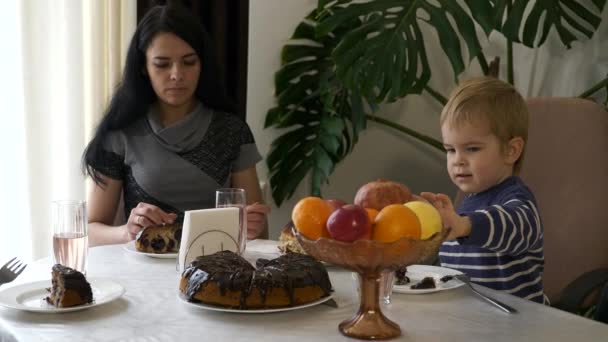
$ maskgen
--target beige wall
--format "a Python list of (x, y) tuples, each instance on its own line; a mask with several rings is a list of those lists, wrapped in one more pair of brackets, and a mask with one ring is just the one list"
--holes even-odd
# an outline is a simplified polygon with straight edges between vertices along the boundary
[[(341, 198), (351, 203), (358, 187), (366, 182), (379, 178), (398, 180), (409, 186), (414, 192), (427, 191), (454, 193), (455, 188), (448, 179), (442, 154), (386, 127), (368, 123), (368, 129), (362, 134), (354, 152), (339, 165), (330, 180), (330, 184), (322, 189), (326, 198)], [(267, 110), (274, 106), (273, 77), (280, 64), (280, 50), (304, 16), (316, 6), (317, 0), (251, 0), (250, 6), (248, 98), (247, 117), (263, 157), (268, 154), (271, 142), (281, 133), (274, 129), (262, 129)], [(553, 32), (544, 47), (533, 50), (515, 45), (515, 67), (516, 87), (526, 96), (575, 96), (608, 74), (608, 11), (604, 10), (603, 23), (592, 40), (575, 44), (572, 50), (565, 50)], [(438, 117), (441, 107), (428, 96), (413, 96), (382, 108), (379, 114), (439, 139)], [(434, 68), (430, 86), (447, 96), (454, 83), (452, 72), (436, 41), (427, 38), (429, 63)], [(276, 238), (281, 227), (289, 220), (291, 210), (298, 199), (308, 194), (309, 183), (305, 181), (291, 199), (278, 208), (274, 207), (270, 217), (270, 238)], [(480, 41), (488, 58), (495, 55), (504, 55), (504, 43), (500, 35), (493, 33), (488, 41), (480, 34)], [(257, 166), (261, 181), (267, 181), (267, 166), (263, 161)], [(481, 74), (477, 64), (473, 62), (463, 77)], [(434, 32), (426, 32), (426, 37), (433, 38)], [(502, 76), (506, 72), (503, 62), (501, 70)]]

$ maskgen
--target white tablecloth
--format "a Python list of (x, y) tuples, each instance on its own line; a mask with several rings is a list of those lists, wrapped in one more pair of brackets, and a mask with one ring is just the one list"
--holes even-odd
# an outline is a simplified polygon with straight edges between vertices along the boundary
[[(341, 335), (337, 327), (340, 322), (352, 316), (358, 307), (354, 284), (350, 272), (332, 267), (328, 268), (335, 291), (334, 297), (340, 308), (321, 305), (293, 311), (267, 314), (241, 314), (207, 311), (184, 304), (177, 297), (177, 286), (179, 278), (174, 259), (157, 259), (128, 253), (120, 246), (104, 246), (90, 249), (88, 277), (108, 278), (121, 284), (127, 289), (124, 296), (110, 303), (78, 312), (59, 314), (36, 314), (0, 307), (0, 340), (9, 341), (246, 341), (353, 341)], [(596, 322), (548, 307), (484, 288), (483, 290), (519, 310), (519, 314), (509, 315), (479, 299), (464, 286), (453, 290), (423, 295), (393, 294), (393, 303), (383, 308), (385, 315), (399, 324), (403, 333), (400, 340), (417, 341), (608, 341), (608, 325)], [(16, 281), (3, 287), (37, 280), (50, 279), (51, 260), (45, 259), (32, 263)], [(276, 242), (255, 241), (248, 244), (249, 257), (271, 257), (276, 253)]]

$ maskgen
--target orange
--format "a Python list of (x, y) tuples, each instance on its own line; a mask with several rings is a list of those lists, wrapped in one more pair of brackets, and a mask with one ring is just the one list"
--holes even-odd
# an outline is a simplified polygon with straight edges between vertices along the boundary
[(379, 211), (373, 208), (365, 208), (366, 211), (369, 217), (371, 223), (373, 224), (379, 212)]
[(364, 239), (368, 239), (368, 240), (372, 239), (373, 232), (375, 219), (379, 212), (379, 211), (373, 208), (364, 208), (366, 211), (368, 215), (371, 225), (371, 230), (360, 238)]
[(376, 217), (372, 239), (383, 242), (392, 242), (405, 237), (420, 239), (421, 235), (421, 224), (417, 216), (412, 210), (405, 206), (400, 204), (393, 204), (385, 207), (380, 211)]
[(330, 237), (330, 236), (326, 228), (326, 223), (332, 211), (332, 209), (330, 205), (322, 199), (318, 197), (305, 197), (298, 202), (293, 209), (292, 214), (292, 219), (295, 227), (300, 233), (309, 239), (316, 240), (322, 237)]

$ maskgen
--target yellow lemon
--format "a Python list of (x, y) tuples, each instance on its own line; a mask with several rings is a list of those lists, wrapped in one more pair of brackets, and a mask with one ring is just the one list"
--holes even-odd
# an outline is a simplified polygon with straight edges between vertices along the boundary
[(427, 239), (431, 236), (437, 232), (441, 232), (443, 226), (441, 217), (439, 213), (436, 208), (432, 205), (426, 202), (418, 201), (411, 201), (404, 204), (407, 207), (413, 211), (417, 215), (419, 220), (421, 224), (421, 239)]

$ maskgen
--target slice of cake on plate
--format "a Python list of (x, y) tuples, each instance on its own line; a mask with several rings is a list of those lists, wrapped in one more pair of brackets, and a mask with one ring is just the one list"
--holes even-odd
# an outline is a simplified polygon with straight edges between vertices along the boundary
[(294, 253), (307, 254), (305, 250), (301, 246), (296, 237), (293, 235), (291, 222), (285, 226), (281, 231), (279, 238), (279, 244), (278, 249), (283, 253), (293, 252)]
[(52, 268), (52, 287), (49, 289), (50, 293), (45, 299), (47, 303), (59, 308), (69, 307), (91, 303), (93, 300), (93, 296), (91, 287), (84, 275), (78, 271), (60, 264), (55, 264)]

